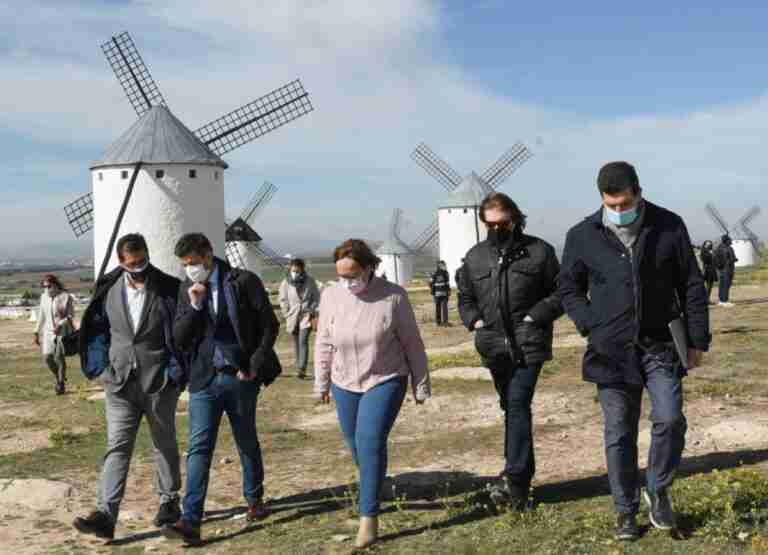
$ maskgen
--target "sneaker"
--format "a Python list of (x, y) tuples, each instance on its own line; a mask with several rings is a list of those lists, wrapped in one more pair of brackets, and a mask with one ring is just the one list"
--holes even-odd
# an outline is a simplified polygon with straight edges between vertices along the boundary
[(654, 527), (661, 530), (670, 530), (676, 527), (675, 515), (670, 498), (666, 490), (662, 490), (656, 493), (650, 493), (648, 490), (644, 490), (644, 498), (649, 507), (649, 518)]
[(166, 502), (161, 504), (157, 513), (154, 519), (155, 526), (160, 527), (167, 525), (172, 525), (178, 521), (181, 517), (181, 512), (178, 498), (175, 500)]
[(249, 505), (248, 510), (246, 514), (246, 522), (253, 522), (263, 520), (269, 516), (269, 511), (261, 498), (255, 504)]
[(200, 527), (195, 527), (183, 519), (179, 519), (177, 522), (171, 525), (166, 525), (162, 530), (163, 535), (166, 539), (180, 541), (184, 542), (187, 545), (195, 546), (201, 544), (201, 538)]
[(619, 514), (617, 518), (617, 522), (615, 536), (616, 540), (621, 541), (637, 541), (640, 537), (640, 530), (638, 526), (635, 514)]
[(730, 302), (718, 302), (718, 306), (726, 308), (729, 308), (734, 306), (734, 304)]
[(110, 540), (114, 539), (115, 524), (112, 519), (108, 514), (97, 510), (84, 517), (78, 517), (73, 521), (73, 525), (79, 532)]
[(520, 487), (516, 484), (512, 483), (506, 475), (502, 475), (499, 481), (488, 488), (491, 499), (498, 508), (503, 506), (515, 511), (523, 511), (527, 507), (528, 499), (528, 489)]

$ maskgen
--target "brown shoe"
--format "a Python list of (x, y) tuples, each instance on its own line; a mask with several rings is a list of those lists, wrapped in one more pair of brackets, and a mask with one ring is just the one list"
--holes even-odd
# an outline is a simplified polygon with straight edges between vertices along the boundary
[(253, 522), (263, 520), (269, 516), (269, 511), (263, 501), (260, 498), (257, 502), (249, 506), (246, 516), (247, 522)]
[(181, 540), (187, 545), (201, 545), (201, 536), (200, 527), (195, 527), (183, 519), (179, 519), (177, 522), (171, 525), (166, 525), (162, 530), (164, 537), (170, 540)]

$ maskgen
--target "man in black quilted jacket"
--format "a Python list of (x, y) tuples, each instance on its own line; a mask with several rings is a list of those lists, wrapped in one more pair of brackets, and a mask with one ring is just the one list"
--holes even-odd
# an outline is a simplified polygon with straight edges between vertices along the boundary
[(484, 199), (480, 208), (480, 217), (487, 229), (487, 239), (479, 243), (467, 252), (458, 281), (460, 315), (465, 326), (475, 333), (475, 344), (485, 366), (490, 370), (505, 416), (505, 466), (500, 484), (492, 488), (491, 495), (496, 503), (504, 503), (517, 510), (525, 508), (535, 467), (533, 444), (531, 405), (535, 388), (543, 363), (552, 359), (553, 322), (564, 313), (556, 291), (559, 265), (553, 246), (540, 239), (523, 233), (526, 218), (512, 199), (501, 193), (493, 193)]

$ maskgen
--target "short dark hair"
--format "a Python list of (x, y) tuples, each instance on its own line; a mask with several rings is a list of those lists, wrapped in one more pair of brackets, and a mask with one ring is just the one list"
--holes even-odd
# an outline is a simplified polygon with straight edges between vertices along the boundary
[(640, 190), (639, 180), (635, 168), (630, 164), (624, 161), (618, 161), (605, 164), (600, 170), (597, 179), (597, 184), (601, 195), (605, 194), (614, 195), (630, 190), (636, 195)]
[(175, 256), (179, 258), (183, 258), (196, 255), (201, 256), (205, 256), (213, 252), (213, 248), (209, 239), (203, 233), (189, 233), (182, 236), (176, 243), (174, 251)]
[(492, 208), (498, 208), (505, 212), (510, 213), (513, 223), (520, 225), (521, 228), (524, 228), (526, 223), (526, 217), (519, 208), (517, 204), (507, 195), (503, 193), (495, 192), (487, 195), (483, 200), (480, 206), (479, 212), (479, 216), (482, 222), (486, 224), (485, 211)]
[(350, 258), (359, 264), (362, 268), (375, 268), (381, 263), (381, 259), (375, 255), (371, 249), (363, 240), (357, 239), (349, 239), (345, 241), (334, 250), (334, 263), (345, 258)]
[(120, 261), (122, 261), (124, 253), (129, 253), (133, 254), (143, 252), (149, 253), (148, 248), (145, 238), (140, 233), (133, 233), (122, 236), (118, 241), (116, 247), (116, 253)]
[(304, 259), (300, 258), (292, 258), (290, 262), (290, 267), (297, 267), (301, 269), (301, 270), (305, 270), (306, 266)]

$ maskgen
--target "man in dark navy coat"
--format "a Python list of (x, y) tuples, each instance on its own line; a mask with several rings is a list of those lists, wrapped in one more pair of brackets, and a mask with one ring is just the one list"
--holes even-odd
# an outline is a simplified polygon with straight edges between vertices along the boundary
[(605, 447), (610, 485), (618, 518), (616, 537), (625, 541), (639, 538), (636, 516), (640, 502), (637, 438), (643, 388), (647, 388), (651, 401), (651, 441), (644, 498), (649, 505), (651, 523), (658, 528), (671, 530), (675, 525), (675, 518), (668, 492), (684, 448), (687, 425), (683, 410), (682, 379), (686, 372), (676, 350), (669, 324), (682, 316), (687, 337), (688, 369), (696, 368), (710, 343), (708, 304), (705, 286), (685, 224), (678, 215), (644, 200), (635, 169), (627, 162), (611, 162), (600, 169), (597, 186), (602, 198), (602, 208), (568, 231), (563, 257), (559, 288), (564, 307), (582, 335), (589, 338), (583, 365), (583, 379), (596, 384), (605, 422)]

